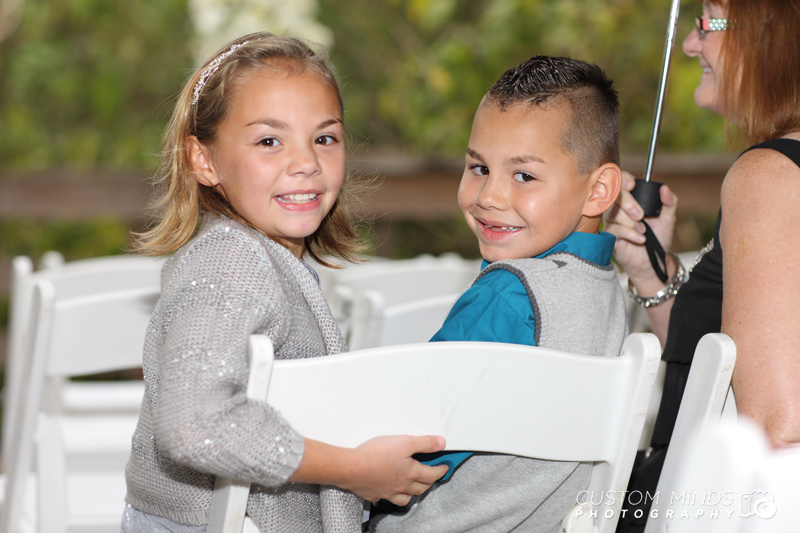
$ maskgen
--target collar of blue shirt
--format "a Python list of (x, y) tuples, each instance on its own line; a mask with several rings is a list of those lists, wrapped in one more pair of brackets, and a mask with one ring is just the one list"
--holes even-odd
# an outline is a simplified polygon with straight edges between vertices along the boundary
[[(610, 264), (616, 239), (614, 235), (603, 231), (596, 233), (574, 232), (569, 235), (563, 240), (541, 254), (536, 256), (536, 258), (544, 258), (551, 254), (558, 252), (565, 252), (573, 254), (595, 264), (602, 266), (606, 266)], [(481, 266), (482, 269), (491, 264), (484, 259)]]

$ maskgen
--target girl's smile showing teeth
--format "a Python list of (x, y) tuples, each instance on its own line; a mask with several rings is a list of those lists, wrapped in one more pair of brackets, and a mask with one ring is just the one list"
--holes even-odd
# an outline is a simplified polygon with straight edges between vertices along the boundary
[(279, 207), (289, 212), (300, 213), (316, 210), (321, 205), (324, 195), (321, 191), (296, 191), (287, 193), (274, 195), (274, 197)]
[(283, 203), (304, 204), (316, 200), (317, 196), (317, 193), (308, 193), (304, 194), (292, 194), (280, 195), (276, 196), (277, 200)]

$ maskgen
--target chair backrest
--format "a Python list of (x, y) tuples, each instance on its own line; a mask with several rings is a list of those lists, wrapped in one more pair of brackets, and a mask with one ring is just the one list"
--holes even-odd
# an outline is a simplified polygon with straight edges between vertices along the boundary
[[(627, 338), (620, 357), (605, 358), (569, 354), (552, 350), (500, 343), (456, 342), (415, 344), (384, 347), (319, 358), (273, 362), (267, 399), (304, 437), (350, 448), (376, 436), (391, 434), (430, 434), (446, 436), (448, 448), (513, 454), (543, 459), (595, 462), (588, 491), (625, 491), (662, 349), (653, 334), (634, 334)], [(604, 501), (597, 508), (599, 518), (610, 511), (612, 518), (596, 522), (598, 533), (613, 532), (621, 503)], [(224, 505), (222, 495), (213, 506)], [(355, 408), (363, 416), (352, 417)]]
[(11, 269), (8, 333), (5, 366), (5, 384), (3, 396), (2, 450), (5, 457), (3, 463), (3, 472), (8, 469), (8, 453), (15, 438), (15, 431), (19, 408), (19, 398), (25, 361), (22, 352), (22, 347), (25, 331), (28, 327), (29, 310), (31, 302), (30, 278), (33, 273), (33, 263), (30, 258), (23, 256), (13, 258)]
[[(239, 533), (243, 531), (245, 524), (245, 516), (250, 487), (249, 482), (218, 476), (215, 482), (213, 500), (209, 515), (209, 522), (207, 528), (207, 533)], [(248, 399), (262, 401), (266, 398), (271, 379), (271, 375), (274, 358), (274, 352), (271, 340), (265, 336), (252, 335), (249, 339), (248, 349), (250, 373), (246, 393)]]
[(356, 296), (364, 291), (371, 290), (381, 292), (386, 306), (390, 306), (445, 294), (460, 293), (479, 272), (479, 267), (476, 262), (450, 256), (439, 258), (423, 256), (415, 259), (378, 262), (365, 265), (352, 266), (337, 274), (335, 284), (348, 287), (353, 290)]
[(690, 436), (688, 453), (680, 460), (676, 478), (682, 490), (671, 497), (676, 500), (669, 529), (671, 533), (780, 533), (797, 530), (797, 516), (793, 506), (800, 497), (798, 474), (800, 470), (800, 450), (795, 448), (772, 450), (762, 429), (747, 419), (736, 421), (721, 421), (718, 427), (699, 428)]
[[(94, 272), (90, 269), (79, 276), (45, 276), (32, 280), (33, 295), (28, 328), (23, 344), (24, 364), (21, 390), (18, 398), (19, 412), (14, 430), (16, 434), (9, 450), (3, 450), (14, 460), (8, 465), (7, 492), (0, 524), (2, 533), (16, 531), (24, 488), (31, 470), (38, 421), (42, 412), (58, 412), (58, 398), (48, 405), (44, 398), (49, 396), (48, 381), (52, 379), (141, 367), (143, 341), (151, 314), (160, 292), (159, 275), (128, 276), (126, 282), (112, 283), (112, 276), (106, 271)], [(40, 472), (39, 485), (44, 485), (44, 476), (49, 472)], [(88, 291), (93, 286), (97, 291)]]
[(692, 435), (696, 432), (717, 426), (727, 397), (736, 357), (736, 348), (732, 338), (721, 333), (706, 334), (697, 345), (664, 463), (657, 487), (658, 499), (652, 494), (653, 503), (644, 533), (664, 533), (674, 527), (674, 520), (670, 520), (668, 511), (673, 508), (676, 502), (671, 497), (673, 491), (679, 493), (686, 490), (679, 485), (678, 475), (679, 465), (690, 451)]
[(345, 337), (349, 341), (352, 315), (357, 299), (367, 291), (377, 291), (382, 297), (383, 305), (387, 307), (438, 296), (460, 293), (479, 272), (479, 262), (463, 259), (453, 254), (446, 254), (438, 258), (424, 255), (413, 259), (371, 262), (367, 264), (353, 265), (329, 275), (322, 281), (323, 291), (329, 302), (334, 315)]
[(453, 304), (458, 297), (458, 293), (436, 296), (386, 307), (383, 295), (379, 291), (367, 290), (355, 302), (352, 312), (351, 330), (348, 340), (349, 350), (358, 350), (383, 346), (427, 342), (441, 326)]
[[(61, 300), (74, 297), (91, 297), (114, 291), (128, 289), (133, 290), (158, 288), (160, 281), (160, 271), (165, 260), (123, 255), (88, 259), (64, 263), (55, 259), (56, 254), (51, 253), (47, 268), (34, 272), (31, 260), (25, 256), (15, 257), (12, 263), (11, 306), (8, 345), (6, 357), (6, 389), (4, 393), (4, 409), (2, 445), (5, 472), (13, 461), (10, 451), (18, 437), (18, 421), (20, 416), (23, 384), (30, 362), (26, 349), (34, 330), (31, 321), (31, 308), (34, 296), (33, 288), (36, 281), (51, 280), (56, 298)], [(102, 333), (100, 329), (88, 329), (91, 322), (79, 322), (70, 324), (60, 324), (59, 328), (66, 327), (77, 333), (91, 331), (95, 335)], [(131, 392), (134, 396), (138, 393), (138, 389)], [(109, 318), (116, 316), (110, 311)], [(89, 344), (91, 339), (84, 339)], [(85, 344), (82, 349), (89, 348)], [(66, 392), (81, 392), (70, 390)]]

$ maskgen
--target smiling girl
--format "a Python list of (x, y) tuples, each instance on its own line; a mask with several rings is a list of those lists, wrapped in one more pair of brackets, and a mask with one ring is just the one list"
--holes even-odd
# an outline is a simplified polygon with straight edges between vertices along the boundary
[(205, 532), (216, 475), (253, 482), (247, 513), (262, 532), (360, 532), (362, 498), (373, 501), (383, 498), (402, 505), (446, 473), (446, 466), (427, 467), (411, 458), (412, 453), (441, 451), (445, 441), (436, 437), (381, 437), (349, 450), (302, 438), (266, 403), (246, 399), (245, 391), (248, 374), (247, 339), (252, 333), (270, 336), (278, 359), (304, 358), (345, 352), (346, 347), (312, 270), (300, 258), (307, 253), (322, 263), (323, 254), (350, 260), (360, 247), (347, 214), (343, 190), (347, 187), (342, 102), (337, 81), (321, 57), (300, 41), (260, 33), (240, 37), (198, 70), (183, 88), (165, 136), (154, 227), (138, 236), (137, 251), (149, 255), (173, 254), (162, 271), (162, 293), (147, 332), (144, 349), (145, 395), (126, 473), (128, 490), (122, 528), (126, 532), (160, 531)]

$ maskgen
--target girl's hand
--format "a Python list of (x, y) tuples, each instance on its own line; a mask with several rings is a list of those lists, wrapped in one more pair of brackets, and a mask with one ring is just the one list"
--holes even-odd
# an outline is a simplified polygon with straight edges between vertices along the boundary
[[(644, 246), (645, 239), (644, 234), (645, 229), (642, 221), (644, 214), (641, 207), (630, 193), (635, 184), (635, 177), (628, 172), (623, 172), (622, 190), (614, 206), (606, 212), (604, 230), (615, 235), (617, 239), (615, 246), (615, 256), (622, 269), (628, 274), (631, 281), (643, 295), (654, 294), (664, 285), (657, 277), (651, 265)], [(677, 198), (667, 185), (660, 187), (660, 194), (663, 205), (660, 216), (648, 218), (647, 222), (666, 251), (670, 251), (676, 219)], [(671, 264), (669, 268), (670, 275), (674, 272), (675, 266)]]
[(432, 466), (424, 465), (412, 458), (412, 454), (437, 452), (444, 449), (445, 441), (444, 437), (428, 436), (384, 436), (374, 438), (355, 448), (345, 448), (331, 445), (310, 439), (305, 439), (305, 451), (299, 467), (288, 480), (296, 482), (331, 485), (350, 491), (366, 500), (374, 502), (384, 499), (401, 506), (408, 503), (412, 495), (422, 494), (437, 480), (446, 474), (448, 467), (444, 465)]
[(375, 502), (381, 499), (385, 499), (396, 505), (406, 505), (412, 496), (424, 493), (437, 480), (446, 474), (448, 467), (444, 465), (432, 466), (424, 465), (411, 457), (415, 453), (429, 453), (441, 451), (445, 445), (445, 438), (430, 436), (415, 437), (409, 436), (384, 436), (371, 439), (353, 450), (356, 455), (354, 475), (350, 481), (340, 486), (347, 489), (368, 501)]

